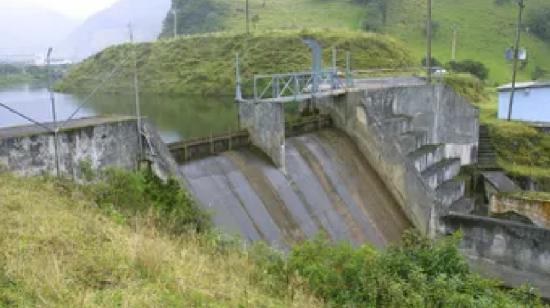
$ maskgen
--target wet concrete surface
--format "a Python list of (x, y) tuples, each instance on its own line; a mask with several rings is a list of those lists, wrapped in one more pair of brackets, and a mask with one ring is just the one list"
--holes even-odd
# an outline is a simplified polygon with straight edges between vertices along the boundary
[(264, 156), (249, 149), (242, 149), (188, 163), (180, 167), (191, 193), (212, 214), (214, 222), (219, 228), (229, 233), (236, 234), (247, 240), (265, 240), (275, 247), (286, 248), (295, 243), (323, 231), (334, 241), (346, 240), (356, 244), (367, 242), (379, 248), (399, 240), (403, 232), (413, 227), (374, 170), (362, 156), (351, 140), (342, 132), (331, 129), (287, 139), (286, 146), (286, 174), (273, 166)]

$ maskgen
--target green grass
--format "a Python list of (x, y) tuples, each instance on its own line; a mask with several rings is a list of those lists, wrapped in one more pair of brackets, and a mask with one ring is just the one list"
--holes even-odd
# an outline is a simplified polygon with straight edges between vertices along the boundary
[[(300, 39), (305, 36), (313, 36), (324, 46), (324, 62), (329, 63), (332, 46), (340, 51), (337, 58), (339, 66), (345, 67), (345, 51), (352, 51), (352, 66), (358, 68), (393, 68), (411, 65), (412, 59), (407, 49), (398, 42), (389, 37), (383, 35), (340, 30), (286, 30), (281, 31), (256, 32), (252, 35), (221, 33), (205, 35), (194, 35), (149, 43), (139, 44), (137, 48), (140, 85), (143, 92), (166, 94), (186, 94), (233, 95), (235, 90), (235, 54), (240, 53), (243, 84), (243, 91), (251, 93), (251, 81), (254, 74), (261, 73), (274, 73), (309, 70), (310, 66), (310, 52), (307, 47)], [(109, 48), (77, 65), (56, 85), (57, 91), (84, 92), (89, 91), (102, 81), (117, 64), (130, 55), (132, 46), (128, 44)], [(118, 74), (101, 89), (105, 92), (132, 92), (132, 68), (129, 60)]]
[[(504, 50), (512, 45), (515, 37), (515, 24), (517, 16), (517, 6), (513, 0), (501, 6), (496, 5), (494, 0), (440, 0), (433, 3), (433, 18), (440, 26), (433, 43), (433, 49), (434, 57), (443, 62), (447, 62), (451, 57), (452, 26), (456, 25), (459, 29), (457, 51), (457, 59), (474, 59), (483, 62), (490, 70), (490, 81), (499, 83), (508, 82), (511, 78), (511, 65), (504, 60)], [(426, 0), (389, 0), (388, 22), (385, 29), (387, 33), (404, 42), (413, 52), (419, 64), (425, 53), (426, 45), (423, 31), (425, 23), (426, 9)], [(530, 74), (537, 65), (545, 69), (550, 69), (550, 44), (544, 42), (529, 34), (523, 34), (522, 46), (527, 47), (529, 54), (529, 64), (525, 70), (520, 72), (519, 79), (530, 79)], [(527, 11), (536, 9), (548, 1), (542, 0), (528, 0), (527, 5)]]
[[(250, 16), (259, 16), (259, 21), (251, 25), (251, 30), (258, 31), (263, 31), (277, 29), (325, 28), (336, 29), (344, 29), (355, 30), (360, 29), (362, 21), (366, 15), (366, 11), (364, 7), (351, 1), (339, 0), (330, 1), (324, 0), (273, 0), (269, 1), (259, 0), (250, 0)], [(243, 9), (245, 8), (245, 0), (216, 0), (227, 5), (231, 8), (225, 18), (224, 25), (227, 30), (232, 31), (245, 31), (246, 23)], [(265, 1), (266, 5), (262, 6)]]
[(251, 306), (274, 307), (319, 307), (319, 301), (303, 292), (299, 286), (293, 288), (294, 295), (293, 299), (275, 295), (262, 285), (262, 278), (251, 279), (262, 270), (242, 250), (227, 244), (214, 235), (191, 233), (179, 236), (163, 232), (150, 216), (134, 216), (126, 222), (122, 222), (112, 213), (106, 213), (87, 192), (69, 183), (59, 183), (48, 179), (34, 178), (29, 179), (0, 174), (0, 274), (0, 307), (247, 307)]

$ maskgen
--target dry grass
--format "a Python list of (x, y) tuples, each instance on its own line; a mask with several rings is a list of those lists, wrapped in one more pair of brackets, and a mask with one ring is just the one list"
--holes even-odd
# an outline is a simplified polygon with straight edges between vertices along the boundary
[(102, 214), (78, 192), (61, 193), (52, 182), (39, 179), (23, 179), (8, 175), (0, 175), (0, 283), (0, 306), (38, 307), (137, 307), (244, 306), (276, 307), (281, 306), (319, 306), (316, 300), (297, 290), (293, 290), (294, 300), (274, 296), (250, 279), (258, 269), (249, 261), (245, 253), (234, 248), (222, 249), (217, 245), (212, 244), (212, 237), (201, 235), (191, 235), (175, 238), (171, 238), (160, 233), (145, 220), (136, 220), (131, 227), (118, 224)]

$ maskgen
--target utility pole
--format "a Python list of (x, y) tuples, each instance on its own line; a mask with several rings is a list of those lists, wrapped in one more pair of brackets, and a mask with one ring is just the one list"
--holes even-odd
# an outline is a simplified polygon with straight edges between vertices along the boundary
[(239, 53), (236, 53), (236, 61), (235, 65), (236, 75), (236, 97), (235, 97), (237, 102), (240, 102), (241, 99), (242, 101), (241, 79), (240, 74), (240, 62)]
[(245, 7), (246, 15), (246, 33), (248, 34), (250, 33), (250, 29), (249, 25), (250, 21), (249, 6), (249, 0), (246, 0), (246, 9)]
[(456, 60), (456, 56), (457, 38), (457, 34), (458, 30), (456, 25), (454, 25), (452, 29), (453, 31), (452, 48), (452, 53), (451, 58), (454, 62)]
[(335, 71), (337, 67), (337, 50), (334, 46), (332, 49), (332, 67)]
[(55, 98), (54, 94), (52, 90), (52, 82), (51, 61), (51, 57), (53, 50), (50, 46), (47, 53), (47, 63), (48, 85), (48, 90), (50, 95), (51, 105), (52, 116), (53, 120), (54, 142), (54, 153), (55, 161), (56, 175), (59, 179), (60, 175), (59, 160), (58, 150), (59, 144), (58, 139), (58, 135), (57, 118), (56, 111)]
[(427, 83), (431, 85), (432, 77), (431, 63), (432, 53), (432, 0), (427, 0), (427, 46), (426, 59), (427, 79)]
[(524, 0), (518, 0), (519, 9), (517, 26), (516, 31), (516, 37), (514, 51), (513, 65), (512, 82), (512, 87), (510, 97), (509, 107), (508, 114), (508, 121), (511, 121), (512, 116), (513, 104), (515, 94), (516, 82), (517, 73), (517, 69), (519, 54), (519, 49), (521, 37), (522, 17), (523, 11), (525, 7)]
[(130, 41), (132, 45), (133, 61), (134, 89), (135, 95), (135, 106), (137, 121), (138, 144), (139, 154), (139, 160), (140, 162), (144, 159), (143, 150), (142, 133), (141, 112), (140, 108), (139, 85), (138, 79), (137, 60), (137, 53), (136, 49), (137, 47), (134, 43), (134, 38), (132, 25), (131, 23), (128, 25), (129, 29)]
[(176, 38), (178, 34), (178, 30), (177, 25), (178, 27), (177, 20), (177, 9), (173, 8), (171, 11), (173, 15), (173, 20), (174, 34), (174, 38)]

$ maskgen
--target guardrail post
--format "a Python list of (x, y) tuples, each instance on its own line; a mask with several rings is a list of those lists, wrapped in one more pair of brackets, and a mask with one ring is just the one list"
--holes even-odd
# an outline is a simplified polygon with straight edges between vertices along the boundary
[(254, 98), (256, 101), (258, 98), (257, 81), (257, 76), (254, 76), (253, 84)]
[(299, 78), (297, 74), (294, 74), (293, 79), (294, 77), (294, 89), (295, 99), (300, 93), (299, 84), (299, 80), (298, 78)]
[(272, 79), (272, 84), (273, 94), (272, 92), (273, 98), (279, 98), (280, 96), (280, 91), (279, 86), (280, 88), (279, 81), (279, 77), (277, 76), (273, 76)]
[(351, 55), (349, 51), (347, 52), (346, 53), (346, 77), (347, 85), (349, 88), (353, 87), (353, 81), (351, 73)]
[(214, 154), (214, 149), (213, 136), (211, 131), (210, 134), (210, 150), (211, 154)]
[(232, 143), (233, 135), (230, 129), (229, 133), (228, 148), (229, 151), (233, 150), (232, 149)]

